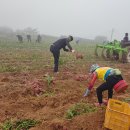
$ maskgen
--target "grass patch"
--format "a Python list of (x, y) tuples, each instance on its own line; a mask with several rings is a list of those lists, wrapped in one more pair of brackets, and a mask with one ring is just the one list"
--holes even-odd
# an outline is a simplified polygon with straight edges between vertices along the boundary
[(97, 111), (97, 108), (92, 106), (93, 105), (82, 103), (78, 103), (76, 104), (69, 109), (67, 111), (65, 116), (67, 119), (71, 119), (75, 116), (80, 115), (84, 113), (89, 113)]
[(18, 67), (14, 66), (8, 65), (2, 65), (4, 66), (0, 66), (0, 72), (20, 72), (21, 71), (19, 67), (17, 66)]
[(55, 96), (55, 93), (53, 92), (47, 91), (42, 95), (45, 97), (51, 97)]
[(67, 58), (59, 58), (59, 65), (63, 65), (67, 63)]
[(51, 84), (52, 82), (53, 84), (54, 77), (53, 77), (48, 74), (47, 74), (43, 77), (45, 77), (45, 79), (47, 82), (48, 88)]
[(34, 127), (37, 123), (38, 125), (39, 121), (29, 119), (25, 119), (23, 120), (19, 120), (14, 122), (10, 120), (5, 122), (6, 123), (1, 124), (0, 126), (1, 130), (29, 130), (29, 128)]
[(126, 98), (121, 100), (124, 102), (129, 103), (130, 102), (130, 98)]
[(9, 121), (7, 121), (2, 124), (0, 124), (0, 129), (3, 130), (13, 130), (13, 123), (10, 119)]

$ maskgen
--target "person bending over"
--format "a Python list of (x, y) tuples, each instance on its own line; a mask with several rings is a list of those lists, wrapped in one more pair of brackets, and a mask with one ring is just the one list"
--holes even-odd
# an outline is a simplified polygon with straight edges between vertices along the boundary
[[(50, 47), (50, 51), (52, 52), (54, 59), (54, 70), (52, 71), (57, 72), (58, 72), (58, 67), (60, 54), (60, 50), (62, 49), (67, 52), (73, 52), (76, 50), (73, 50), (69, 42), (73, 41), (73, 37), (72, 36), (68, 36), (68, 38), (64, 38), (60, 39), (53, 43)], [(66, 47), (67, 45), (68, 49)]]
[(128, 86), (126, 82), (123, 79), (122, 74), (121, 76), (121, 71), (118, 69), (114, 69), (110, 67), (101, 67), (97, 64), (93, 64), (90, 69), (91, 77), (91, 78), (88, 88), (87, 88), (85, 93), (84, 96), (85, 97), (89, 95), (93, 87), (96, 80), (99, 79), (103, 80), (105, 82), (99, 86), (96, 90), (98, 101), (98, 103), (95, 103), (95, 106), (100, 106), (107, 103), (108, 102), (104, 102), (102, 98), (103, 97), (102, 94), (103, 91), (108, 90), (108, 99), (111, 98), (112, 98), (113, 94), (113, 90), (115, 86), (118, 91), (121, 84), (123, 86), (120, 91), (124, 91)]

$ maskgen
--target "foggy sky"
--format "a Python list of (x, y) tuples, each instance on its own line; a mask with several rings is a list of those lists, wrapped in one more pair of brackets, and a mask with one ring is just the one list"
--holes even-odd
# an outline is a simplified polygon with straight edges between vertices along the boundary
[(130, 33), (130, 0), (0, 0), (0, 26), (6, 26), (10, 27), (14, 29), (23, 29), (29, 27), (36, 28), (43, 34), (47, 34), (57, 36), (64, 35), (68, 35), (70, 34), (74, 36), (78, 36), (86, 38), (95, 38), (95, 36), (100, 35), (107, 36), (109, 41), (110, 40), (111, 33), (113, 27), (114, 33), (113, 38), (121, 39), (124, 37), (124, 33), (126, 32)]

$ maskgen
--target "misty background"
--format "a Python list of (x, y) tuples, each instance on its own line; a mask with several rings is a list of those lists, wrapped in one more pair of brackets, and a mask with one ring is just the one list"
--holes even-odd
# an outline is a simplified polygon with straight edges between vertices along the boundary
[(113, 39), (121, 40), (126, 32), (130, 33), (130, 19), (129, 15), (130, 11), (129, 5), (130, 7), (130, 0), (0, 0), (0, 31), (1, 35), (2, 30), (9, 30), (6, 32), (10, 35), (12, 31), (13, 33), (17, 34), (23, 31), (23, 30), (28, 33), (32, 31), (37, 34), (42, 34), (56, 36), (58, 37), (64, 35), (70, 35), (78, 37), (82, 37), (88, 39), (94, 39), (98, 36), (102, 36), (107, 37), (108, 40), (111, 40), (111, 36), (112, 30), (113, 28)]

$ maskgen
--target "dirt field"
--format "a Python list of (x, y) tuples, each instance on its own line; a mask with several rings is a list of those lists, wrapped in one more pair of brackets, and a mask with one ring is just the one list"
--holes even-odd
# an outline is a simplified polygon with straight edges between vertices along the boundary
[[(0, 61), (1, 59), (0, 72), (0, 123), (4, 123), (6, 121), (10, 119), (15, 121), (21, 119), (34, 119), (40, 121), (40, 123), (34, 127), (30, 128), (30, 130), (106, 130), (103, 126), (105, 112), (105, 108), (100, 108), (95, 112), (78, 115), (69, 120), (65, 116), (68, 109), (77, 103), (89, 103), (93, 105), (94, 102), (97, 102), (97, 99), (95, 90), (98, 85), (103, 82), (97, 81), (94, 88), (89, 97), (84, 98), (83, 95), (88, 84), (87, 80), (79, 81), (76, 78), (82, 75), (86, 75), (89, 70), (90, 65), (96, 62), (102, 66), (106, 66), (115, 67), (121, 69), (124, 78), (130, 86), (130, 64), (123, 64), (119, 62), (114, 62), (104, 61), (100, 58), (96, 59), (93, 54), (93, 46), (84, 45), (79, 46), (73, 45), (73, 47), (79, 51), (84, 55), (84, 59), (76, 59), (74, 54), (67, 53), (61, 52), (61, 58), (60, 63), (59, 74), (53, 74), (52, 70), (53, 66), (53, 58), (51, 54), (48, 50), (47, 44), (39, 45), (32, 44), (26, 45), (21, 45), (13, 44), (14, 48), (8, 43), (6, 47), (1, 45), (1, 54)], [(130, 98), (129, 91), (130, 93), (130, 87), (126, 92), (119, 95), (115, 93), (113, 98), (117, 99), (122, 100), (126, 98)], [(43, 92), (39, 93), (38, 96), (35, 92), (35, 86), (39, 85)], [(47, 76), (55, 78), (52, 84)], [(105, 91), (104, 98), (107, 98), (107, 93)], [(46, 48), (43, 47), (46, 46)]]

